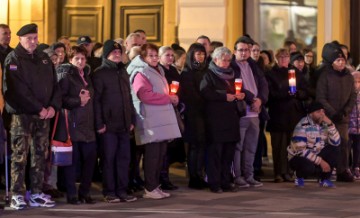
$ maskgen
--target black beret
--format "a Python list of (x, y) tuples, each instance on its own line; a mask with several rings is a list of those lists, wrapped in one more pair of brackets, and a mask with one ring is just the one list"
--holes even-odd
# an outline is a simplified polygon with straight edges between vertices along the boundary
[(113, 40), (108, 40), (104, 43), (103, 50), (103, 57), (105, 58), (109, 57), (108, 56), (113, 50), (118, 49), (122, 52), (122, 50), (121, 45)]
[(316, 101), (312, 102), (308, 107), (308, 111), (307, 109), (308, 114), (309, 114), (315, 111), (322, 109), (324, 109), (324, 106), (319, 102)]
[(32, 23), (31, 24), (23, 25), (25, 26), (21, 27), (17, 33), (17, 36), (23, 36), (27, 34), (36, 33), (38, 32), (38, 28), (36, 24)]
[(80, 36), (77, 41), (77, 45), (86, 44), (90, 44), (92, 41), (90, 37), (88, 36)]
[(345, 57), (342, 51), (341, 47), (338, 43), (333, 42), (329, 43), (326, 43), (323, 48), (322, 53), (322, 57), (325, 63), (331, 64), (338, 58), (344, 58), (345, 60)]
[(290, 55), (290, 63), (292, 64), (295, 62), (293, 61), (300, 60), (304, 60), (304, 57), (302, 53), (298, 51), (294, 52), (293, 51)]

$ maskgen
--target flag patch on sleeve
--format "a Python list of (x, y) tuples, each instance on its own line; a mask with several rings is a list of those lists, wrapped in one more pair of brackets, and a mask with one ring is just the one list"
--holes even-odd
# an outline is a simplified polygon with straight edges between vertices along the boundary
[(16, 71), (17, 69), (17, 65), (10, 65), (9, 69), (13, 71)]

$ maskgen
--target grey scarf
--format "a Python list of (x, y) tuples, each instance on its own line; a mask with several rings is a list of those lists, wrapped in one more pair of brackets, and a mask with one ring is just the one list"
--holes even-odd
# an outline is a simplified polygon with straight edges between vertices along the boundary
[(209, 68), (215, 75), (224, 80), (229, 80), (234, 78), (234, 72), (232, 68), (231, 67), (227, 68), (221, 68), (216, 65), (212, 60), (209, 65)]

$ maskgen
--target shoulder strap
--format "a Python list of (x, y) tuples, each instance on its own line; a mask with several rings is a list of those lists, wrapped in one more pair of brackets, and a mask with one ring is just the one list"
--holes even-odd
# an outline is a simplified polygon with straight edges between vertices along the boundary
[(54, 137), (56, 130), (58, 121), (59, 115), (60, 112), (56, 112), (54, 125), (52, 133), (51, 140), (55, 139), (54, 138)]
[[(67, 142), (70, 142), (69, 124), (68, 123), (68, 112), (65, 108), (64, 110), (65, 118), (66, 127), (67, 137)], [(54, 137), (56, 130), (58, 122), (59, 115), (60, 111), (56, 113), (55, 119), (54, 126), (52, 133), (51, 140), (55, 139), (54, 138)]]

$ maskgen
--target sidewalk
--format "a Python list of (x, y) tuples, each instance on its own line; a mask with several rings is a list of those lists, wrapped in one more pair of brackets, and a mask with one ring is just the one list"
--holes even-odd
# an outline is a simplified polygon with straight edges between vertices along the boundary
[[(246, 217), (257, 218), (310, 217), (360, 217), (360, 193), (359, 182), (351, 183), (336, 183), (337, 188), (333, 189), (319, 188), (316, 180), (306, 180), (304, 188), (295, 188), (293, 183), (273, 183), (271, 174), (268, 179), (261, 180), (264, 182), (264, 186), (259, 188), (251, 188), (243, 189), (237, 193), (226, 193), (218, 194), (212, 193), (207, 190), (191, 190), (187, 188), (187, 180), (185, 177), (184, 169), (178, 168), (172, 168), (171, 180), (176, 184), (180, 186), (179, 190), (169, 192), (173, 195), (169, 199), (155, 200), (143, 199), (140, 192), (135, 194), (140, 198), (136, 202), (111, 204), (103, 202), (100, 190), (100, 184), (94, 183), (92, 191), (93, 195), (99, 202), (94, 205), (82, 205), (74, 206), (65, 203), (65, 198), (57, 200), (57, 206), (51, 209), (35, 208), (31, 208), (21, 211), (15, 211), (7, 207), (4, 211), (0, 211), (0, 217), (25, 217), (29, 218), (62, 217), (100, 217), (104, 218), (119, 217), (173, 218), (196, 217), (196, 218), (219, 217)], [(272, 171), (265, 170), (266, 175)], [(270, 166), (265, 169), (272, 169)], [(0, 191), (0, 195), (5, 194)]]

